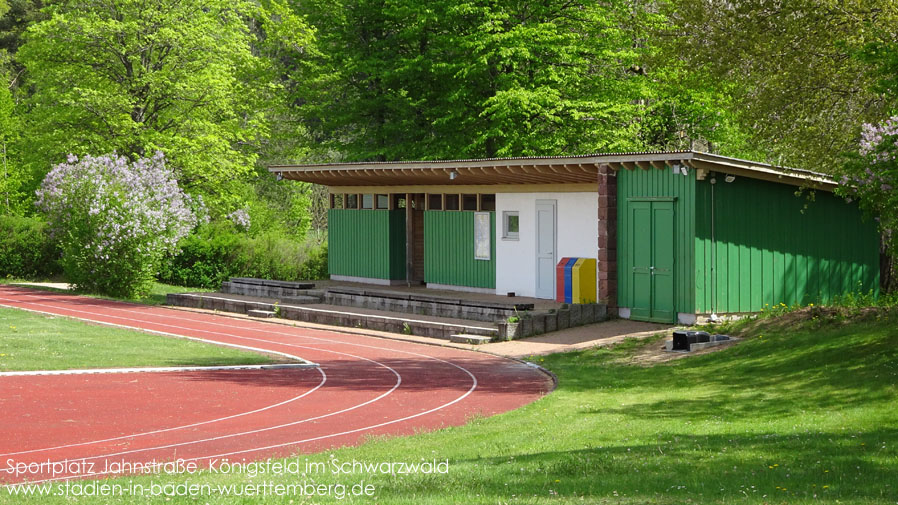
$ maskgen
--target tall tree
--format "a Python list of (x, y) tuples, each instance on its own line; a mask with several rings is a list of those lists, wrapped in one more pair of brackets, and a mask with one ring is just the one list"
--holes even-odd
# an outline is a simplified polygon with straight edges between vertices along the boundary
[(0, 72), (0, 172), (3, 176), (0, 180), (0, 207), (2, 207), (2, 213), (9, 214), (13, 213), (15, 204), (18, 200), (16, 192), (20, 184), (19, 178), (11, 159), (11, 144), (17, 139), (19, 127), (14, 112), (14, 105), (11, 93), (7, 84), (7, 78)]
[(898, 5), (890, 0), (741, 0), (672, 0), (667, 4), (674, 29), (668, 32), (665, 58), (677, 60), (710, 80), (729, 83), (733, 111), (746, 131), (751, 132), (750, 142), (756, 152), (761, 152), (772, 162), (829, 171), (835, 168), (842, 153), (853, 149), (862, 123), (881, 120), (896, 103), (896, 96), (883, 94), (874, 89), (875, 78), (866, 62), (854, 57), (859, 48), (882, 37), (894, 39), (898, 22)]
[(643, 148), (644, 140), (639, 134), (646, 111), (646, 90), (654, 84), (639, 68), (647, 49), (634, 40), (633, 31), (653, 21), (654, 13), (620, 0), (604, 2), (569, 1), (453, 0), (343, 0), (336, 2), (307, 2), (300, 6), (320, 32), (322, 53), (319, 85), (302, 95), (311, 130), (333, 151), (342, 151), (348, 159), (391, 159), (559, 154)]
[(41, 11), (43, 4), (43, 0), (0, 0), (1, 4), (6, 3), (7, 11), (0, 5), (0, 53), (6, 53), (7, 59), (3, 62), (10, 72), (13, 87), (17, 87), (22, 82), (23, 68), (15, 59), (15, 55), (22, 42), (22, 36), (29, 25), (45, 17)]
[[(291, 32), (291, 50), (299, 51), (310, 35), (300, 21), (278, 2), (269, 2), (265, 8), (248, 0), (63, 0), (44, 9), (48, 18), (29, 26), (17, 56), (27, 69), (32, 95), (27, 99), (28, 161), (37, 172), (46, 172), (52, 163), (63, 161), (67, 153), (82, 154), (117, 152), (135, 160), (161, 149), (185, 186), (226, 205), (232, 193), (227, 186), (250, 173), (269, 131), (269, 115), (277, 103), (279, 85), (271, 60), (260, 53), (260, 34), (274, 38)], [(294, 23), (288, 31), (279, 26), (281, 22)]]

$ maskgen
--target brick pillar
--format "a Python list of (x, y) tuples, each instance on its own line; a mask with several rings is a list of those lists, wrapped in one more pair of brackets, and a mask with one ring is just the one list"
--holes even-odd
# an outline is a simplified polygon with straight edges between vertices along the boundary
[(607, 165), (600, 165), (598, 175), (598, 220), (597, 285), (599, 302), (606, 303), (610, 309), (618, 307), (617, 292), (617, 185), (616, 172)]

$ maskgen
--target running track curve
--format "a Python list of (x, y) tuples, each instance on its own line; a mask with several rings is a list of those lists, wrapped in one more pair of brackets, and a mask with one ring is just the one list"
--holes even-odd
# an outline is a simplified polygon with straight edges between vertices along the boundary
[[(299, 356), (320, 366), (309, 368), (25, 376), (0, 376), (0, 482), (37, 482), (101, 475), (107, 463), (140, 463), (180, 460), (206, 466), (214, 460), (251, 461), (359, 444), (369, 435), (405, 435), (462, 424), (475, 415), (490, 416), (526, 405), (551, 391), (552, 379), (540, 369), (519, 362), (482, 353), (353, 334), (281, 325), (217, 315), (89, 298), (10, 286), (0, 286), (0, 305), (88, 321)], [(31, 468), (19, 475), (9, 470), (30, 464)]]

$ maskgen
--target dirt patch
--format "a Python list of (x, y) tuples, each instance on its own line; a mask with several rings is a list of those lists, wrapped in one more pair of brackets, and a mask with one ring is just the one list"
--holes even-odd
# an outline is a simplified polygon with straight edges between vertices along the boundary
[(719, 351), (736, 345), (739, 341), (726, 342), (715, 346), (689, 352), (675, 352), (667, 351), (665, 347), (666, 338), (648, 343), (633, 354), (623, 359), (622, 362), (629, 365), (646, 367), (661, 363), (682, 359), (689, 357), (707, 354)]
[[(867, 321), (895, 313), (886, 309), (872, 307), (856, 308), (809, 306), (773, 317), (759, 318), (713, 326), (697, 327), (696, 330), (727, 334), (744, 339), (767, 333), (786, 333), (810, 325), (816, 325), (829, 328)], [(622, 358), (622, 363), (637, 366), (647, 366), (720, 351), (738, 344), (739, 340), (691, 352), (672, 352), (666, 351), (663, 339), (647, 343), (634, 353), (626, 358)]]

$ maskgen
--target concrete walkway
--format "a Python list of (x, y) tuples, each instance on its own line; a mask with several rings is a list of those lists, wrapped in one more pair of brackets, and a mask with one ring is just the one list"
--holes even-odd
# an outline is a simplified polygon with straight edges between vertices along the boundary
[(627, 338), (643, 338), (657, 334), (667, 332), (674, 327), (669, 325), (632, 321), (624, 319), (615, 319), (607, 321), (568, 329), (519, 340), (498, 342), (476, 346), (477, 349), (499, 355), (516, 358), (577, 350), (599, 346), (605, 346), (617, 343)]

